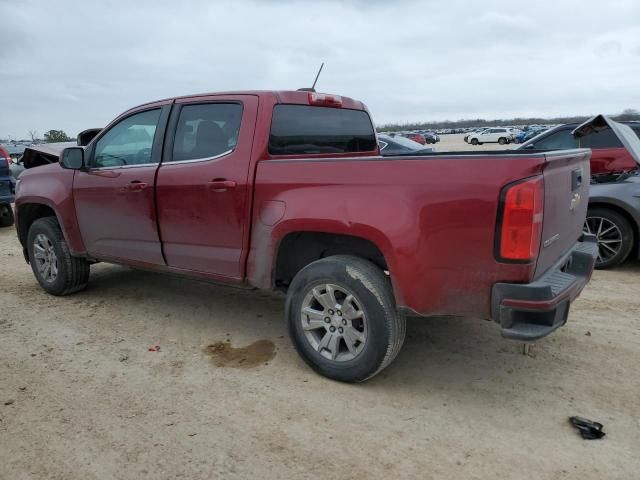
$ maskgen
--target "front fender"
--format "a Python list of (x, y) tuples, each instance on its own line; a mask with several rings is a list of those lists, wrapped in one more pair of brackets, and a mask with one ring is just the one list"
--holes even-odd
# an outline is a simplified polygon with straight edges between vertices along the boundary
[(31, 169), (25, 170), (20, 178), (20, 187), (16, 199), (16, 217), (20, 241), (24, 247), (29, 225), (36, 218), (43, 216), (39, 213), (34, 213), (39, 205), (51, 209), (57, 218), (69, 248), (74, 255), (81, 255), (87, 253), (83, 242), (77, 221), (73, 196), (73, 181), (74, 171), (61, 168), (58, 164), (51, 164)]

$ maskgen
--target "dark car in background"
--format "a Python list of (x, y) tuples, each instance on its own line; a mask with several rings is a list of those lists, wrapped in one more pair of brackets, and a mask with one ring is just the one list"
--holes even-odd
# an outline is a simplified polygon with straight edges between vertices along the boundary
[(594, 183), (590, 186), (589, 207), (585, 224), (585, 232), (592, 232), (597, 236), (599, 247), (599, 255), (596, 262), (596, 268), (611, 268), (619, 265), (629, 258), (640, 258), (640, 175), (638, 169), (636, 171), (619, 175), (615, 178), (603, 183)]
[[(589, 206), (584, 231), (596, 235), (599, 247), (599, 253), (596, 263), (596, 268), (604, 269), (618, 266), (630, 257), (640, 258), (640, 168), (638, 164), (639, 159), (634, 157), (633, 148), (623, 145), (624, 136), (610, 128), (605, 128), (596, 134), (577, 139), (573, 134), (579, 124), (569, 124), (556, 127), (540, 135), (521, 145), (518, 149), (542, 150), (549, 149), (571, 149), (579, 147), (587, 147), (592, 149), (591, 166), (591, 185), (589, 197)], [(630, 127), (626, 142), (634, 143), (640, 148), (640, 122), (619, 122)]]
[[(590, 135), (577, 140), (572, 133), (579, 125), (578, 123), (561, 125), (536, 136), (522, 144), (518, 149), (527, 149), (534, 150), (588, 148), (592, 148), (591, 169), (591, 175), (608, 174), (633, 170), (638, 167), (635, 161), (616, 134), (609, 128), (594, 135)], [(631, 127), (637, 135), (640, 131), (640, 122), (620, 122)]]
[(406, 137), (399, 135), (378, 134), (378, 142), (382, 156), (403, 155), (411, 154), (428, 153), (433, 151), (432, 147), (427, 147)]
[(11, 205), (14, 201), (14, 181), (10, 170), (11, 160), (8, 152), (0, 146), (0, 227), (6, 227), (14, 224), (14, 217)]

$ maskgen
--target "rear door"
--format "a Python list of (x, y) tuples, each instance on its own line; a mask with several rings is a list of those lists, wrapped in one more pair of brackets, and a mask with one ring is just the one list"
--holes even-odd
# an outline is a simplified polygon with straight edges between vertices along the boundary
[(243, 275), (241, 262), (249, 220), (249, 194), (250, 190), (249, 169), (259, 97), (251, 95), (203, 97), (177, 100), (170, 119), (162, 164), (158, 172), (156, 189), (158, 215), (164, 255), (169, 266), (225, 278), (240, 279)]
[(164, 265), (157, 226), (154, 185), (156, 172), (162, 152), (162, 142), (171, 104), (157, 104), (131, 112), (106, 129), (87, 150), (87, 170), (75, 172), (73, 192), (78, 222), (82, 237), (89, 254), (97, 258), (106, 258), (155, 265)]

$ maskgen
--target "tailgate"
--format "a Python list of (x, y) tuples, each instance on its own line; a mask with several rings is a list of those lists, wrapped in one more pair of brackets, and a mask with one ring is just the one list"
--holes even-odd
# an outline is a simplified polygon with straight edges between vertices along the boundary
[(535, 278), (539, 277), (563, 256), (567, 253), (582, 234), (583, 226), (587, 211), (590, 180), (590, 161), (591, 151), (587, 149), (576, 149), (564, 151), (545, 153), (546, 160), (543, 172), (544, 180), (544, 207), (542, 235), (540, 249), (535, 274)]

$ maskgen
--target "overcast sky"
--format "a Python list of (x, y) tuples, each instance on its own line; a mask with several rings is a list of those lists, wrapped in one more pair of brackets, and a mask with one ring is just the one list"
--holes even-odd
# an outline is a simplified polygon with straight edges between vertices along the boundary
[(367, 104), (376, 123), (474, 118), (616, 113), (626, 108), (640, 109), (640, 0), (472, 1), (327, 1), (323, 0), (189, 1), (90, 1), (0, 0), (0, 137), (26, 138), (28, 130), (62, 129), (72, 136), (85, 128), (103, 126), (126, 108), (159, 98), (210, 91), (253, 89), (294, 89), (310, 85), (321, 61), (327, 62), (316, 89), (358, 98)]

